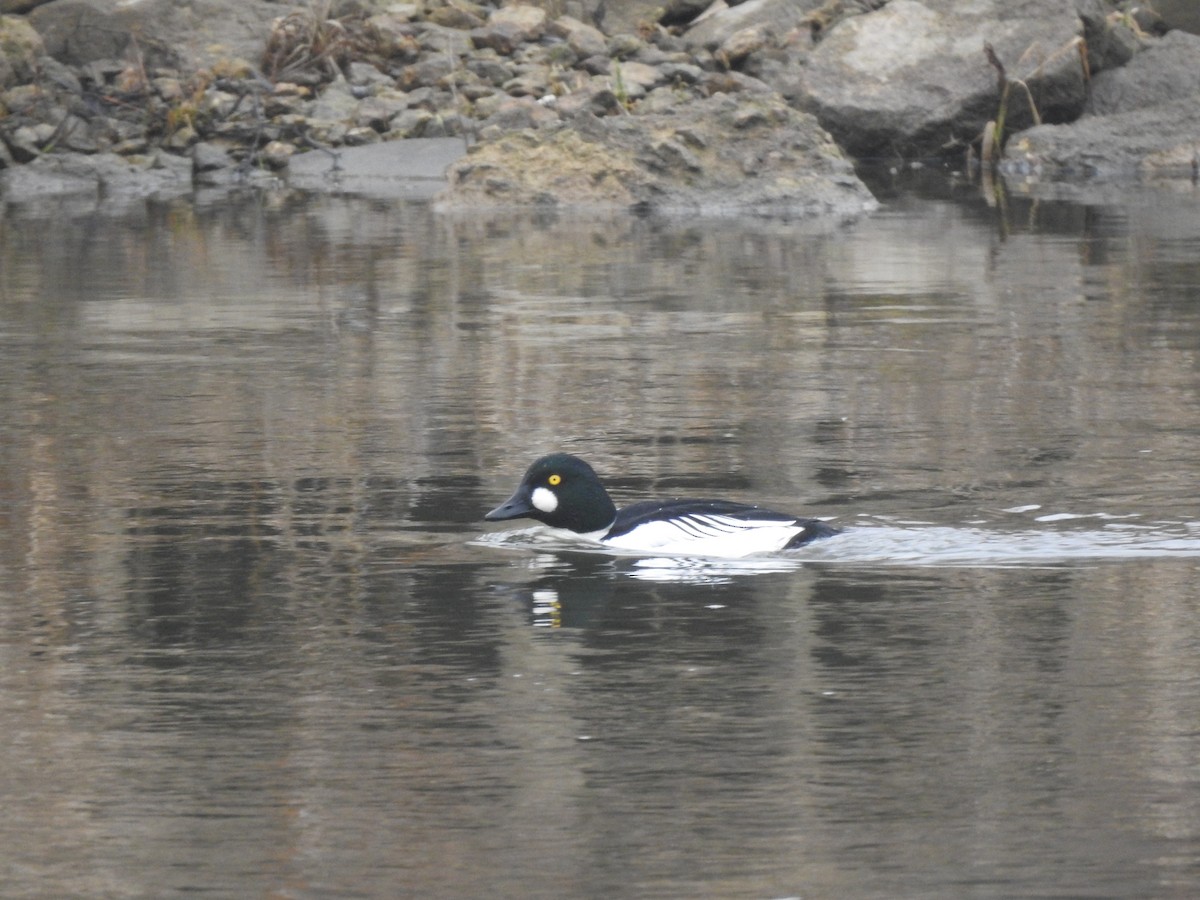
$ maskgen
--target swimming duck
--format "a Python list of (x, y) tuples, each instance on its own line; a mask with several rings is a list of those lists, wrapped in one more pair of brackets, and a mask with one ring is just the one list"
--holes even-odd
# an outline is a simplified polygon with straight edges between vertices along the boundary
[(625, 552), (734, 558), (792, 550), (819, 538), (835, 535), (840, 530), (817, 519), (802, 518), (750, 505), (722, 500), (684, 499), (639, 502), (617, 509), (593, 468), (580, 458), (562, 452), (541, 457), (530, 466), (513, 496), (483, 517), (490, 522), (529, 517), (572, 538)]

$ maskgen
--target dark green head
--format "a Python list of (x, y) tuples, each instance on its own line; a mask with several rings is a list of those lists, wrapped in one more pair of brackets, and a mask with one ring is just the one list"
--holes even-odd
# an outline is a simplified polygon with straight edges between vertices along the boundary
[(579, 533), (593, 532), (610, 527), (616, 516), (616, 508), (593, 469), (583, 460), (565, 453), (556, 453), (540, 458), (530, 466), (513, 496), (500, 506), (485, 515), (487, 521), (498, 521), (530, 517), (552, 527), (567, 529)]

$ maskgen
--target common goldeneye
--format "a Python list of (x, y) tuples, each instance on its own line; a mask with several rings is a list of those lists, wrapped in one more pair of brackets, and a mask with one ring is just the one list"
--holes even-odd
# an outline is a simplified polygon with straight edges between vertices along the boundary
[(593, 469), (585, 461), (564, 452), (543, 456), (530, 466), (513, 496), (483, 517), (490, 522), (528, 517), (580, 539), (623, 551), (733, 558), (795, 549), (815, 539), (838, 534), (840, 530), (815, 519), (801, 518), (749, 505), (721, 500), (679, 499), (633, 503), (618, 510)]

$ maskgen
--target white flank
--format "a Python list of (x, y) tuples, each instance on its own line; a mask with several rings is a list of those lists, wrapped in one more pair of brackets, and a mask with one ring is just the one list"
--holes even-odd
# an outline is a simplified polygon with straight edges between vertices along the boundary
[(535, 488), (531, 495), (531, 500), (534, 507), (544, 513), (548, 514), (553, 512), (557, 509), (558, 503), (558, 498), (553, 492), (546, 488), (542, 487)]
[(775, 520), (742, 520), (719, 515), (689, 515), (668, 521), (648, 522), (625, 534), (604, 542), (606, 546), (628, 550), (725, 558), (740, 558), (757, 554), (778, 552), (802, 529), (793, 522), (782, 522)]

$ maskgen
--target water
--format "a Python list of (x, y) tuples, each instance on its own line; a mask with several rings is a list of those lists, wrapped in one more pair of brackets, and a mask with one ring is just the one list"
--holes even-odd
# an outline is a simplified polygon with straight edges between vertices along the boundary
[[(896, 188), (881, 214), (852, 226), (807, 223), (437, 219), (422, 207), (281, 194), (134, 208), (112, 216), (69, 207), (6, 211), (0, 221), (0, 735), (0, 894), (7, 897), (1013, 897), (1191, 897), (1200, 892), (1200, 531), (1195, 485), (1200, 442), (1200, 211), (1193, 191), (1146, 191), (1090, 202), (1020, 198), (989, 206), (970, 188), (928, 184)], [(536, 455), (562, 447), (590, 460), (620, 500), (702, 492), (832, 519), (848, 533), (784, 558), (729, 561), (611, 557), (537, 541), (518, 523), (482, 524)]]

